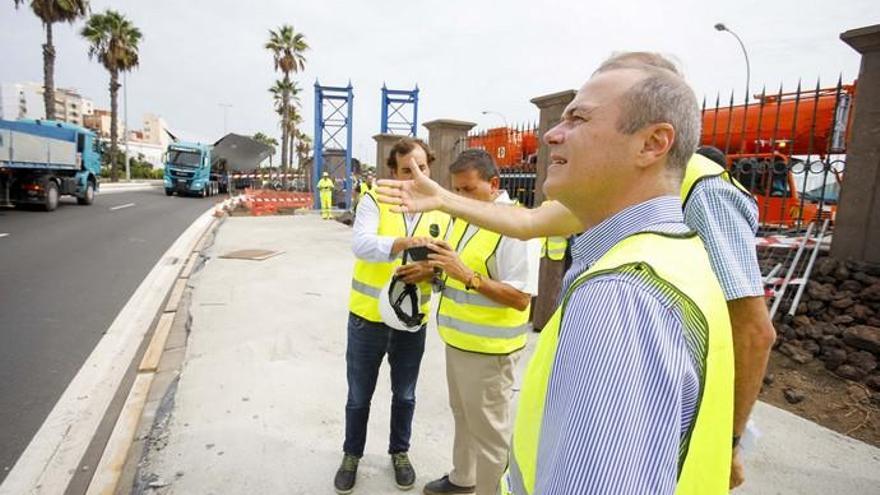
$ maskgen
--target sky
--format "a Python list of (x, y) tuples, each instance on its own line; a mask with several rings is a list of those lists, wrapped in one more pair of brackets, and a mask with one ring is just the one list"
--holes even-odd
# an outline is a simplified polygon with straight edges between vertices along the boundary
[[(875, 0), (839, 0), (832, 4), (794, 0), (695, 1), (691, 0), (589, 2), (585, 1), (442, 1), (398, 0), (368, 1), (216, 0), (91, 0), (92, 13), (111, 8), (121, 12), (143, 31), (139, 68), (128, 75), (129, 124), (138, 129), (144, 112), (161, 114), (173, 132), (183, 139), (212, 142), (223, 136), (225, 103), (229, 132), (251, 135), (257, 132), (280, 136), (280, 129), (268, 89), (277, 77), (270, 52), (263, 48), (270, 30), (288, 22), (305, 35), (309, 46), (306, 69), (294, 77), (301, 84), (305, 132), (313, 134), (314, 82), (334, 86), (354, 85), (353, 155), (371, 164), (376, 160), (373, 136), (380, 131), (381, 85), (396, 89), (420, 88), (419, 136), (428, 137), (422, 122), (442, 118), (470, 121), (482, 128), (537, 121), (538, 109), (528, 100), (541, 95), (580, 87), (602, 60), (618, 50), (649, 50), (675, 56), (699, 98), (744, 93), (746, 70), (742, 51), (732, 35), (712, 28), (721, 21), (742, 38), (750, 56), (752, 93), (761, 87), (794, 89), (800, 77), (812, 88), (818, 79), (831, 87), (842, 73), (845, 83), (857, 78), (860, 56), (838, 38), (842, 31), (880, 23), (880, 4)], [(42, 81), (42, 26), (26, 4), (16, 11), (11, 0), (0, 1), (0, 82)], [(87, 57), (88, 47), (78, 34), (84, 22), (55, 25), (56, 86), (75, 88), (102, 108), (109, 108), (108, 72)]]

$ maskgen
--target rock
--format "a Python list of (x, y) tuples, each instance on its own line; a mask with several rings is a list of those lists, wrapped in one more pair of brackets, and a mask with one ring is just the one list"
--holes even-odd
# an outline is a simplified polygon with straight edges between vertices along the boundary
[(783, 392), (785, 399), (791, 404), (797, 404), (803, 401), (805, 397), (803, 393), (796, 389), (790, 388), (786, 388)]
[(865, 384), (870, 388), (874, 390), (880, 391), (880, 375), (875, 374), (865, 379)]
[(795, 334), (797, 339), (801, 339), (806, 338), (807, 334), (806, 333), (808, 326), (804, 326), (800, 327), (795, 328)]
[(862, 285), (858, 281), (854, 280), (846, 280), (838, 287), (842, 290), (849, 291), (857, 295), (862, 289)]
[(808, 307), (806, 303), (804, 302), (800, 302), (795, 312), (796, 316), (798, 314), (806, 314), (808, 311)]
[(845, 363), (847, 359), (847, 353), (842, 349), (834, 348), (832, 349), (827, 349), (823, 354), (822, 359), (824, 362), (827, 369), (833, 371)]
[(831, 298), (833, 302), (834, 301), (847, 298), (852, 298), (854, 294), (852, 292), (848, 291), (837, 291), (833, 288), (832, 287), (832, 291), (833, 293)]
[(787, 356), (799, 364), (804, 364), (812, 360), (813, 355), (805, 350), (791, 343), (785, 342), (779, 348), (779, 352)]
[(797, 337), (796, 331), (793, 328), (789, 327), (785, 330), (785, 332), (781, 334), (784, 338), (784, 340), (795, 340)]
[(833, 323), (836, 325), (848, 325), (854, 322), (855, 321), (853, 317), (845, 314), (844, 315), (840, 315), (834, 318)]
[(869, 326), (878, 327), (880, 327), (880, 318), (875, 317), (871, 317), (866, 320), (866, 324)]
[(832, 307), (838, 309), (843, 310), (850, 307), (854, 305), (855, 303), (852, 298), (848, 297), (843, 298), (838, 300), (833, 301), (831, 304)]
[(852, 279), (861, 283), (866, 286), (872, 285), (878, 281), (877, 277), (871, 276), (862, 272), (856, 272), (852, 274)]
[(809, 317), (803, 315), (799, 315), (794, 317), (792, 321), (795, 328), (799, 327), (811, 325), (813, 323)]
[(820, 351), (820, 345), (816, 341), (812, 340), (805, 340), (802, 344), (802, 348), (813, 356), (817, 355)]
[(859, 325), (850, 328), (844, 331), (843, 336), (844, 342), (853, 347), (861, 350), (865, 350), (876, 354), (880, 354), (880, 328), (866, 325)]
[(871, 399), (872, 403), (876, 406), (880, 407), (880, 391), (876, 393), (872, 394)]
[(854, 318), (860, 320), (865, 321), (869, 318), (875, 315), (873, 310), (866, 306), (861, 304), (856, 304), (858, 305), (853, 306), (848, 313)]
[(844, 265), (839, 265), (835, 271), (834, 270), (833, 276), (839, 281), (845, 281), (850, 278), (850, 270)]
[(839, 338), (835, 336), (831, 335), (823, 335), (819, 341), (819, 345), (824, 349), (835, 349), (841, 347), (841, 343)]
[(815, 340), (819, 340), (823, 335), (822, 324), (818, 323), (811, 326), (803, 327), (807, 337)]
[(823, 334), (836, 336), (840, 336), (842, 332), (841, 327), (829, 322), (825, 322), (821, 324)]
[(775, 380), (775, 375), (771, 373), (769, 373), (763, 378), (763, 382), (764, 384), (769, 386), (773, 384)]
[(812, 315), (816, 315), (825, 308), (825, 303), (821, 301), (815, 300), (817, 301), (811, 301), (807, 303), (808, 313)]
[(877, 358), (872, 354), (865, 351), (859, 351), (848, 355), (847, 363), (859, 369), (867, 374), (877, 368)]
[(839, 263), (836, 259), (828, 257), (824, 257), (816, 261), (814, 269), (819, 275), (826, 276), (833, 274), (838, 267)]
[(808, 283), (807, 293), (811, 300), (822, 301), (830, 301), (832, 297), (833, 289), (828, 288), (830, 284), (824, 285), (818, 283), (812, 282)]
[(859, 381), (866, 376), (866, 373), (855, 367), (851, 365), (845, 364), (838, 367), (834, 372), (834, 373), (843, 378), (848, 379), (854, 381)]
[(875, 283), (870, 286), (862, 291), (860, 295), (863, 301), (880, 301), (880, 283)]

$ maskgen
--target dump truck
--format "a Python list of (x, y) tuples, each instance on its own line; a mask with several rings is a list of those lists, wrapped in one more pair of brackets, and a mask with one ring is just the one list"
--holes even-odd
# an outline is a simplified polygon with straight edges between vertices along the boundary
[(198, 143), (184, 142), (179, 141), (169, 145), (165, 154), (164, 167), (164, 186), (166, 195), (171, 196), (175, 194), (205, 197), (212, 196), (225, 191), (225, 176), (217, 167), (216, 161), (212, 159), (212, 146)]
[(6, 206), (38, 205), (48, 212), (57, 209), (61, 197), (65, 195), (74, 196), (80, 205), (91, 205), (98, 190), (101, 165), (101, 152), (94, 132), (78, 125), (50, 120), (0, 120), (0, 202)]

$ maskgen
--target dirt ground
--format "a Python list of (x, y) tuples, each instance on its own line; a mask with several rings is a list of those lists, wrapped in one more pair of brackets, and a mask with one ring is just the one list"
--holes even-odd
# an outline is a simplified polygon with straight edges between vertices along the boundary
[[(880, 448), (880, 392), (873, 392), (863, 385), (841, 379), (825, 369), (821, 362), (817, 360), (802, 365), (773, 350), (768, 368), (767, 377), (760, 396), (761, 400), (815, 422), (825, 427)], [(792, 390), (789, 395), (802, 395), (803, 399), (795, 404), (790, 403), (785, 394), (786, 389)]]

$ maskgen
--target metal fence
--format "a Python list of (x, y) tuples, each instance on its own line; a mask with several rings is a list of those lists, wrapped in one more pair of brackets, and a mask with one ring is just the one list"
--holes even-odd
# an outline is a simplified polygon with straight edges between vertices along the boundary
[(499, 169), (501, 181), (501, 188), (506, 190), (512, 199), (527, 207), (535, 206), (535, 191), (540, 185), (536, 184), (537, 158), (539, 143), (537, 124), (532, 123), (512, 127), (508, 126), (474, 131), (458, 143), (457, 153), (469, 148), (476, 148), (485, 150), (492, 156)]
[(707, 105), (705, 98), (702, 107), (702, 129), (701, 145), (714, 147), (724, 151), (731, 174), (752, 192), (759, 204), (759, 220), (765, 234), (801, 232), (811, 223), (830, 219), (832, 227), (845, 168), (846, 146), (854, 102), (855, 84), (843, 84), (840, 79), (834, 87), (824, 89), (818, 80), (814, 89), (804, 89), (800, 83), (794, 91), (785, 92), (782, 86), (774, 93), (762, 92), (736, 104), (733, 92), (725, 105), (717, 94), (713, 105)]

